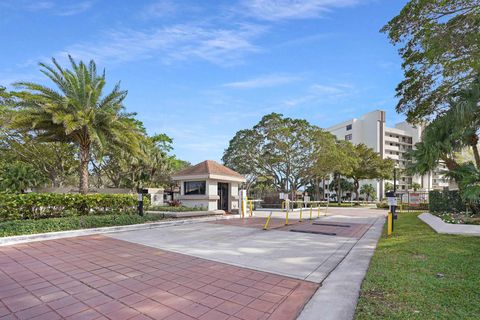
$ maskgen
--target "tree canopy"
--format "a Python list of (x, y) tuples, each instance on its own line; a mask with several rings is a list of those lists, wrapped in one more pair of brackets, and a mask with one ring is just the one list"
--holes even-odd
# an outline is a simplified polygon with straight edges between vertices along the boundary
[(347, 176), (353, 179), (354, 187), (354, 191), (356, 195), (356, 200), (359, 200), (360, 193), (359, 190), (359, 184), (361, 180), (370, 179), (387, 179), (391, 178), (395, 164), (393, 160), (389, 159), (384, 159), (376, 152), (373, 149), (369, 148), (364, 144), (357, 144), (354, 148), (355, 157), (357, 160), (351, 171)]
[[(121, 90), (118, 82), (108, 94), (104, 92), (106, 81), (105, 72), (98, 73), (96, 65), (92, 60), (87, 65), (81, 61), (77, 63), (70, 57), (70, 68), (63, 68), (54, 58), (51, 65), (40, 63), (40, 71), (54, 84), (53, 88), (44, 85), (28, 82), (16, 82), (17, 91), (8, 91), (0, 86), (0, 161), (3, 165), (18, 163), (14, 166), (21, 173), (29, 170), (46, 179), (32, 179), (31, 183), (42, 184), (49, 180), (49, 186), (60, 187), (66, 184), (79, 183), (79, 190), (86, 194), (90, 184), (99, 187), (116, 187), (133, 188), (141, 186), (161, 186), (170, 184), (170, 174), (184, 167), (186, 163), (168, 154), (172, 149), (172, 139), (164, 134), (148, 136), (141, 122), (135, 118), (135, 114), (126, 112), (123, 104), (127, 91)], [(88, 180), (93, 174), (93, 182)]]
[(480, 70), (480, 0), (457, 0), (453, 1), (437, 0), (410, 0), (404, 7), (401, 12), (384, 26), (382, 31), (387, 33), (392, 43), (400, 46), (399, 52), (403, 60), (404, 79), (397, 86), (396, 90), (399, 101), (396, 108), (399, 113), (406, 113), (408, 121), (417, 122), (448, 109), (448, 100), (459, 90), (465, 87), (473, 81)]

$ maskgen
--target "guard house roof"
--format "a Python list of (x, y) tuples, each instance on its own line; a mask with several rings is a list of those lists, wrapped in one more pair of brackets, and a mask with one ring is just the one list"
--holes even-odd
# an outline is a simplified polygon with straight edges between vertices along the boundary
[(207, 160), (190, 167), (189, 167), (178, 172), (172, 176), (172, 180), (180, 180), (203, 179), (212, 179), (229, 181), (246, 182), (245, 177), (231, 169), (212, 160)]

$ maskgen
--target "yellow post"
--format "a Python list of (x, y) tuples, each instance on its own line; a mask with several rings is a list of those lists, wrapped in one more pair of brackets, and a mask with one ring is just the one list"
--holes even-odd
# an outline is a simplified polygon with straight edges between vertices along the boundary
[(273, 212), (271, 210), (269, 217), (268, 215), (267, 220), (265, 224), (263, 229), (266, 230), (268, 229), (268, 226)]
[(313, 211), (312, 205), (310, 205), (310, 220), (312, 220), (312, 209)]
[(254, 216), (253, 215), (253, 211), (252, 206), (253, 206), (253, 202), (254, 201), (250, 200), (250, 217)]
[(289, 211), (287, 208), (286, 214), (286, 218), (285, 225), (288, 225)]
[(318, 205), (318, 211), (317, 218), (321, 217), (320, 216), (320, 202)]
[(302, 218), (303, 204), (300, 208), (300, 217), (299, 222), (302, 222)]
[(392, 229), (393, 219), (393, 215), (390, 211), (388, 214), (387, 225), (387, 235), (390, 236), (392, 235)]
[(242, 219), (244, 218), (245, 212), (244, 213), (245, 207), (244, 209), (245, 205), (243, 200), (242, 199), (241, 206), (241, 211)]

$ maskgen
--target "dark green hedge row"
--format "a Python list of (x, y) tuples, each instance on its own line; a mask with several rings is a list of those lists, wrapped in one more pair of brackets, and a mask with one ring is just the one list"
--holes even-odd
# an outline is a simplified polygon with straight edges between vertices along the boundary
[(457, 190), (439, 191), (435, 190), (429, 192), (429, 211), (433, 213), (450, 212), (462, 212), (466, 210), (466, 206), (464, 202), (461, 198), (460, 194)]
[[(0, 194), (0, 221), (24, 219), (36, 219), (57, 217), (87, 215), (90, 214), (107, 214), (130, 213), (135, 212), (137, 205), (137, 196), (125, 194), (89, 194), (85, 195), (79, 194), (32, 193), (28, 194)], [(150, 200), (145, 196), (145, 205), (148, 206)]]
[(92, 228), (126, 225), (127, 225), (158, 221), (163, 219), (163, 217), (156, 215), (150, 215), (140, 216), (136, 214), (118, 214), (112, 215), (107, 214), (103, 215), (73, 216), (70, 217), (52, 218), (34, 220), (20, 220), (0, 222), (0, 237), (51, 232)]

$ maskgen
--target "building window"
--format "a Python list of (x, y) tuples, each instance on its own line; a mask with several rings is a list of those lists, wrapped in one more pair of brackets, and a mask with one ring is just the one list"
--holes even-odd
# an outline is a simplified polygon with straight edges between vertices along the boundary
[(346, 126), (346, 129), (347, 131), (352, 130), (352, 124), (350, 124)]
[(184, 184), (184, 194), (187, 195), (205, 195), (206, 187), (206, 182), (204, 181), (185, 181)]
[(345, 135), (345, 140), (348, 141), (352, 140), (352, 134), (347, 134), (349, 135)]

